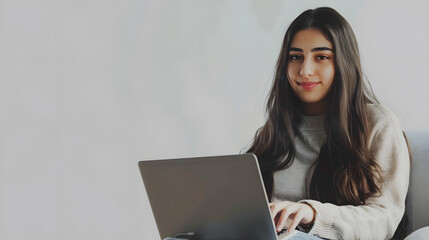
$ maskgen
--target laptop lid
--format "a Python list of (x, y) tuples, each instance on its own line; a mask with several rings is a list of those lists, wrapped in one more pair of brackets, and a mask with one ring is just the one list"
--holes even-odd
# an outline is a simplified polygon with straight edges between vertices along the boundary
[(225, 240), (232, 239), (253, 239), (276, 240), (277, 236), (271, 216), (256, 156), (252, 154), (242, 154), (238, 155), (190, 158), (164, 160), (142, 161), (138, 163), (146, 190), (161, 239), (174, 236), (179, 233), (192, 232), (196, 235), (192, 239), (208, 240), (221, 239)]

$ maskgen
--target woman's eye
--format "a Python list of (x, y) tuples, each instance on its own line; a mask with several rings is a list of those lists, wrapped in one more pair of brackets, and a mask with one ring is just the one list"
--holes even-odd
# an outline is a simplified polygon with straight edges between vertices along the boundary
[(294, 60), (296, 61), (297, 60), (302, 60), (302, 56), (298, 55), (291, 55), (289, 56), (289, 60), (295, 61)]
[(319, 60), (326, 60), (330, 58), (327, 56), (319, 55), (321, 56), (317, 56), (316, 59)]

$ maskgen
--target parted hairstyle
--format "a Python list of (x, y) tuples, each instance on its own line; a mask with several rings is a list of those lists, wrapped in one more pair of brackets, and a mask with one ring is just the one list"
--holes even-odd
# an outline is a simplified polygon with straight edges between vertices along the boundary
[(288, 65), (288, 56), (291, 43), (297, 32), (307, 29), (317, 29), (333, 44), (335, 72), (333, 83), (328, 93), (329, 105), (325, 115), (326, 142), (322, 146), (317, 159), (313, 165), (314, 171), (312, 176), (308, 176), (309, 186), (308, 196), (312, 199), (339, 205), (363, 205), (367, 199), (380, 191), (376, 181), (381, 181), (376, 162), (370, 157), (368, 144), (369, 128), (368, 103), (378, 103), (370, 87), (363, 81), (358, 45), (354, 34), (349, 24), (338, 12), (331, 8), (323, 7), (312, 10), (308, 10), (299, 15), (291, 24), (286, 32), (278, 59), (273, 83), (268, 98), (266, 109), (268, 115), (266, 123), (256, 132), (253, 143), (248, 151), (254, 153), (258, 158), (268, 197), (271, 200), (273, 193), (273, 173), (291, 165), (296, 153), (295, 141), (302, 118), (302, 112), (300, 101), (290, 85), (287, 73)]

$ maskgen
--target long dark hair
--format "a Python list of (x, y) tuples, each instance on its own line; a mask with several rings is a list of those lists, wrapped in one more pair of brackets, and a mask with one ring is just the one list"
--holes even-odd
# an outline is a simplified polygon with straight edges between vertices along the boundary
[(290, 166), (295, 156), (295, 141), (302, 118), (302, 112), (299, 101), (289, 83), (287, 72), (289, 47), (296, 33), (306, 29), (318, 29), (332, 44), (334, 49), (335, 75), (330, 91), (330, 103), (326, 113), (325, 126), (327, 137), (326, 141), (322, 146), (318, 157), (313, 166), (314, 170), (309, 185), (309, 198), (323, 202), (327, 202), (339, 205), (359, 205), (364, 204), (368, 197), (378, 194), (380, 190), (375, 182), (381, 181), (376, 162), (370, 157), (367, 142), (369, 134), (369, 120), (367, 104), (372, 103), (378, 103), (369, 85), (365, 84), (362, 74), (360, 59), (357, 42), (353, 32), (347, 21), (334, 9), (325, 7), (305, 11), (292, 22), (284, 37), (283, 43), (277, 63), (274, 81), (268, 99), (266, 109), (268, 116), (266, 123), (257, 131), (252, 145), (248, 151), (258, 156), (259, 161), (268, 197), (272, 199), (273, 189), (273, 172)]

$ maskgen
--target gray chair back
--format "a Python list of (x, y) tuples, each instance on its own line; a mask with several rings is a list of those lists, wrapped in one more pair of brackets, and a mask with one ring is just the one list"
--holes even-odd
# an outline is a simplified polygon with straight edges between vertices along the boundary
[(408, 131), (405, 131), (410, 147), (412, 160), (410, 180), (410, 184), (407, 197), (406, 207), (409, 218), (409, 231), (413, 231), (424, 226), (429, 226), (429, 130), (412, 130)]

